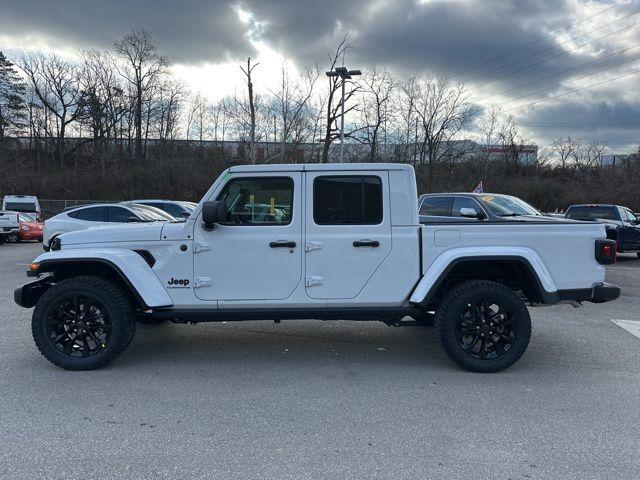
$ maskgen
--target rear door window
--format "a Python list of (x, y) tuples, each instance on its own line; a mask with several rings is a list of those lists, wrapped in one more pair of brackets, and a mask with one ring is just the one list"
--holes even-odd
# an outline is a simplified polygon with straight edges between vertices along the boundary
[(444, 197), (433, 196), (429, 197), (425, 197), (421, 206), (420, 211), (420, 215), (431, 216), (450, 216), (451, 212), (450, 209), (452, 201), (452, 197)]
[(318, 225), (376, 225), (381, 223), (383, 219), (382, 181), (378, 176), (320, 176), (314, 179), (313, 192), (313, 208), (314, 222)]

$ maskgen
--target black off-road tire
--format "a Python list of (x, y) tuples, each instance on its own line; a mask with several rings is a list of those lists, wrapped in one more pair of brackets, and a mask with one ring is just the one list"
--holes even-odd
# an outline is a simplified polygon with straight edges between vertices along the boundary
[[(112, 281), (101, 277), (91, 276), (81, 276), (68, 279), (56, 284), (47, 290), (38, 301), (32, 316), (32, 332), (35, 343), (42, 355), (53, 364), (62, 368), (70, 370), (89, 370), (98, 368), (106, 364), (124, 351), (131, 341), (135, 333), (136, 326), (134, 306), (130, 297), (122, 288)], [(73, 357), (62, 352), (55, 347), (47, 334), (47, 321), (50, 310), (56, 306), (56, 302), (72, 294), (89, 295), (101, 302), (109, 316), (111, 324), (111, 330), (108, 343), (99, 352), (86, 357)]]
[[(442, 300), (436, 312), (435, 321), (436, 333), (443, 347), (451, 359), (467, 370), (485, 373), (497, 372), (506, 369), (515, 363), (525, 352), (529, 343), (531, 335), (531, 319), (526, 306), (521, 298), (511, 289), (501, 284), (483, 280), (473, 280), (464, 282), (451, 289)], [(508, 349), (495, 358), (476, 358), (472, 352), (465, 351), (457, 336), (457, 331), (465, 313), (470, 311), (478, 301), (481, 306), (483, 298), (496, 303), (509, 312), (509, 319), (508, 324), (516, 331), (515, 338)], [(499, 338), (494, 331), (491, 338)], [(488, 331), (483, 336), (487, 343)], [(465, 322), (464, 329), (471, 328)], [(484, 343), (485, 347), (496, 344)], [(472, 318), (483, 318), (482, 314)], [(497, 349), (492, 355), (498, 355)], [(507, 328), (502, 325), (501, 329)], [(464, 338), (469, 339), (472, 335)]]

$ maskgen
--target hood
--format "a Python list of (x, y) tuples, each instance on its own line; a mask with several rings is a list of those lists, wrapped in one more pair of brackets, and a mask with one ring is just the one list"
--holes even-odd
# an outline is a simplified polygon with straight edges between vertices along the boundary
[(111, 242), (126, 242), (149, 241), (160, 240), (164, 222), (153, 222), (151, 223), (129, 223), (117, 226), (109, 225), (93, 227), (88, 229), (62, 234), (60, 238), (63, 246), (67, 245)]
[(20, 222), (20, 225), (23, 226), (27, 226), (31, 229), (37, 230), (43, 228), (43, 224), (40, 222)]

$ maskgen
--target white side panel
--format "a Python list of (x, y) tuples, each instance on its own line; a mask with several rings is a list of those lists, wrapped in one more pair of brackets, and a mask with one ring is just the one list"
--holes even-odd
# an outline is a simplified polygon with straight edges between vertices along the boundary
[(418, 225), (419, 223), (417, 198), (418, 199), (415, 176), (413, 168), (402, 170), (392, 170), (388, 172), (389, 176), (389, 185), (391, 212), (391, 221), (393, 226), (399, 226)]
[(136, 289), (146, 304), (150, 307), (161, 307), (172, 306), (173, 302), (153, 271), (141, 256), (130, 250), (113, 248), (109, 249), (105, 248), (98, 250), (86, 249), (71, 249), (45, 253), (37, 257), (34, 262), (39, 263), (49, 260), (92, 260), (104, 260), (112, 263), (125, 275), (128, 280)]
[(423, 278), (411, 297), (411, 301), (421, 301), (434, 283), (451, 262), (458, 258), (485, 256), (515, 256), (525, 258), (535, 270), (544, 288), (548, 292), (566, 289), (590, 288), (593, 284), (604, 281), (605, 269), (595, 259), (594, 240), (606, 237), (603, 225), (592, 224), (550, 224), (546, 225), (521, 223), (504, 225), (494, 224), (476, 224), (469, 225), (428, 225), (423, 227)]
[[(420, 270), (418, 229), (414, 226), (408, 227), (392, 227), (392, 250), (368, 281), (353, 303), (363, 307), (384, 305), (388, 307), (401, 306), (407, 302), (408, 295), (414, 287), (420, 275)], [(334, 306), (335, 301), (330, 301), (329, 305)], [(342, 305), (349, 305), (343, 301)]]

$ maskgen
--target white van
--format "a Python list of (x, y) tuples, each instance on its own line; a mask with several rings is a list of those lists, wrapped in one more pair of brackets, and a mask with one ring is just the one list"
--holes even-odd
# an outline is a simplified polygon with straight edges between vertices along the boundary
[(8, 211), (28, 213), (36, 213), (36, 216), (39, 220), (41, 212), (40, 205), (36, 196), (16, 195), (5, 195), (3, 199), (2, 206), (2, 211)]

